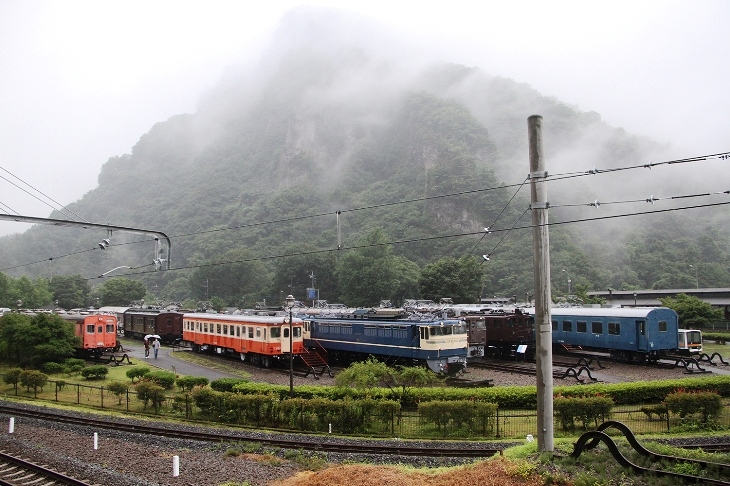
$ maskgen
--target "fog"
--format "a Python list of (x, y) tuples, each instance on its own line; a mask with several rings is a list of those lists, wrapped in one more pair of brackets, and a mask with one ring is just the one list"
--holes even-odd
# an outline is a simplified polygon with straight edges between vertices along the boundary
[[(228, 73), (242, 69), (251, 72), (266, 52), (282, 17), (300, 2), (180, 1), (0, 1), (0, 137), (0, 212), (46, 218), (54, 208), (74, 202), (96, 187), (100, 167), (111, 157), (124, 154), (156, 123), (180, 113), (195, 113), (199, 102)], [(730, 101), (726, 86), (730, 73), (727, 28), (730, 23), (730, 3), (721, 0), (616, 2), (487, 2), (483, 1), (421, 2), (365, 1), (311, 1), (309, 5), (335, 7), (360, 14), (367, 23), (381, 25), (382, 34), (370, 44), (374, 50), (406, 53), (403, 70), (418, 60), (456, 62), (524, 83), (581, 111), (595, 111), (609, 124), (668, 145), (673, 159), (729, 151)], [(728, 185), (727, 162), (693, 168), (694, 173), (707, 170), (711, 182)], [(25, 231), (27, 224), (0, 222), (0, 235)], [(358, 29), (355, 22), (342, 27), (351, 35)], [(707, 191), (728, 190), (720, 185)]]

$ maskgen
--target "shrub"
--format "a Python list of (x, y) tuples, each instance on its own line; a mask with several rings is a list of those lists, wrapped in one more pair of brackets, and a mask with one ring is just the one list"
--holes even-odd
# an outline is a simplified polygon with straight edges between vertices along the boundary
[(136, 366), (126, 371), (126, 376), (134, 383), (135, 379), (140, 379), (150, 372), (150, 368), (146, 366)]
[(90, 379), (101, 379), (105, 378), (108, 373), (108, 368), (104, 365), (96, 365), (94, 366), (86, 367), (81, 370), (81, 374), (83, 378)]
[(129, 384), (117, 381), (112, 381), (107, 388), (109, 392), (117, 397), (119, 401), (118, 404), (121, 405), (123, 396), (126, 395), (129, 388)]
[(32, 389), (36, 393), (40, 387), (42, 392), (42, 388), (47, 384), (48, 376), (39, 371), (35, 370), (23, 370), (19, 377), (20, 383), (23, 386), (29, 391)]
[(176, 379), (175, 374), (171, 372), (162, 370), (155, 371), (151, 371), (145, 374), (142, 378), (146, 381), (152, 382), (162, 387), (166, 390), (172, 389), (175, 383)]
[(185, 376), (177, 378), (176, 383), (177, 385), (183, 392), (188, 391), (192, 391), (193, 388), (197, 386), (201, 388), (207, 386), (209, 382), (208, 378), (204, 377)]
[(717, 418), (722, 411), (722, 399), (719, 394), (711, 392), (687, 392), (682, 389), (676, 392), (669, 394), (665, 399), (666, 406), (671, 413), (683, 418), (699, 414), (701, 417), (701, 422), (706, 423), (711, 419)]
[(139, 400), (143, 401), (145, 410), (150, 402), (151, 402), (157, 412), (166, 399), (164, 392), (164, 388), (151, 382), (145, 381), (141, 381), (136, 386), (137, 396)]
[(20, 368), (12, 368), (7, 370), (4, 376), (4, 382), (7, 384), (12, 384), (17, 393), (17, 387), (20, 381), (20, 375), (25, 371)]
[(221, 392), (233, 392), (236, 385), (243, 383), (247, 383), (247, 380), (243, 379), (235, 378), (221, 378), (211, 381), (210, 385), (213, 390)]
[(574, 430), (576, 420), (581, 422), (584, 430), (588, 428), (589, 424), (594, 423), (597, 427), (599, 420), (604, 421), (610, 417), (611, 409), (614, 404), (613, 400), (609, 398), (600, 396), (575, 398), (558, 396), (553, 400), (554, 410), (560, 421), (563, 430)]
[(51, 374), (58, 374), (63, 372), (65, 367), (61, 364), (56, 362), (47, 362), (43, 364), (43, 369), (46, 373)]

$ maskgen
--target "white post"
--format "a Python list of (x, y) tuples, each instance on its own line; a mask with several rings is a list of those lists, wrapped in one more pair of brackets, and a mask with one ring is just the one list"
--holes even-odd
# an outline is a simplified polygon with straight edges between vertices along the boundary
[(98, 450), (98, 434), (96, 431), (93, 435), (93, 446), (94, 450)]
[(329, 423), (329, 434), (333, 433), (332, 432), (332, 425), (333, 424)]
[(14, 433), (14, 417), (11, 417), (9, 420), (9, 432), (10, 434)]
[(173, 474), (174, 478), (179, 476), (179, 457), (180, 456), (177, 455), (173, 456)]

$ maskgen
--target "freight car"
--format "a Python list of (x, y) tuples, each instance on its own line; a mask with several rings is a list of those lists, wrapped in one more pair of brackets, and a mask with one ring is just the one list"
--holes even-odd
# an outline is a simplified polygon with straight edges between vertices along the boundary
[(117, 320), (115, 316), (109, 315), (67, 314), (59, 314), (64, 320), (73, 322), (75, 335), (81, 339), (81, 346), (78, 350), (79, 354), (85, 357), (89, 357), (98, 358), (105, 353), (120, 350), (120, 346), (117, 339)]
[(534, 360), (535, 350), (535, 334), (534, 317), (517, 309), (501, 308), (495, 309), (485, 308), (461, 317), (466, 321), (469, 346), (468, 358), (472, 359), (487, 356), (505, 359), (520, 357), (526, 360)]
[(352, 314), (329, 317), (319, 316), (304, 318), (304, 345), (309, 349), (325, 349), (330, 360), (344, 365), (373, 356), (389, 364), (424, 365), (436, 373), (456, 374), (465, 369), (468, 344), (465, 320), (427, 317), (421, 319), (404, 315), (391, 315), (379, 313), (374, 310), (359, 310)]
[(273, 316), (213, 314), (203, 313), (185, 313), (183, 317), (183, 342), (189, 343), (194, 352), (210, 352), (227, 355), (238, 355), (241, 360), (267, 367), (273, 366), (279, 361), (288, 361), (291, 352), (295, 355), (304, 352), (302, 332), (302, 319), (295, 318), (289, 323), (289, 317), (282, 314)]
[(125, 337), (142, 340), (146, 335), (158, 335), (162, 344), (170, 344), (178, 342), (182, 339), (183, 331), (183, 313), (160, 309), (138, 308), (130, 308), (123, 312), (123, 332)]

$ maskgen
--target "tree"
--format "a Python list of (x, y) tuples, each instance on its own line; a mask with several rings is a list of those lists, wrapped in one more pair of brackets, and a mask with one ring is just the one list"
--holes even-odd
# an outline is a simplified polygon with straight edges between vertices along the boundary
[(91, 287), (88, 283), (87, 279), (79, 275), (63, 276), (59, 275), (52, 278), (49, 285), (53, 300), (58, 302), (58, 306), (67, 309), (86, 307), (88, 303), (88, 299), (91, 291)]
[(451, 258), (444, 258), (432, 264), (426, 266), (421, 273), (420, 287), (422, 298), (436, 300), (440, 298), (449, 297), (453, 299), (454, 303), (471, 303), (477, 301), (482, 287), (483, 273), (479, 260), (470, 256), (465, 256), (459, 259)]
[(382, 230), (376, 229), (369, 233), (360, 241), (359, 248), (346, 253), (337, 264), (336, 272), (341, 298), (347, 305), (365, 307), (375, 305), (384, 299), (390, 299), (398, 288), (398, 276), (396, 272), (395, 260)]
[(73, 324), (54, 314), (46, 313), (40, 313), (33, 316), (14, 313), (3, 316), (0, 320), (0, 339), (4, 344), (5, 356), (9, 361), (21, 364), (34, 364), (39, 365), (46, 362), (61, 362), (65, 359), (74, 355), (76, 348), (80, 346), (80, 340), (75, 335)]
[(106, 306), (127, 306), (133, 301), (142, 299), (146, 292), (146, 287), (144, 283), (121, 277), (115, 277), (105, 282), (101, 287), (101, 305)]
[(214, 296), (223, 299), (227, 305), (237, 305), (245, 295), (259, 292), (269, 287), (269, 272), (263, 263), (257, 259), (251, 251), (246, 248), (239, 247), (226, 252), (214, 260), (207, 260), (202, 262), (202, 266), (194, 271), (189, 283), (192, 295), (202, 300), (209, 300)]
[(697, 297), (684, 294), (677, 294), (675, 298), (663, 298), (659, 300), (663, 305), (672, 309), (678, 314), (680, 327), (686, 329), (703, 327), (715, 321), (722, 319), (722, 310), (713, 308), (709, 303), (703, 301)]

